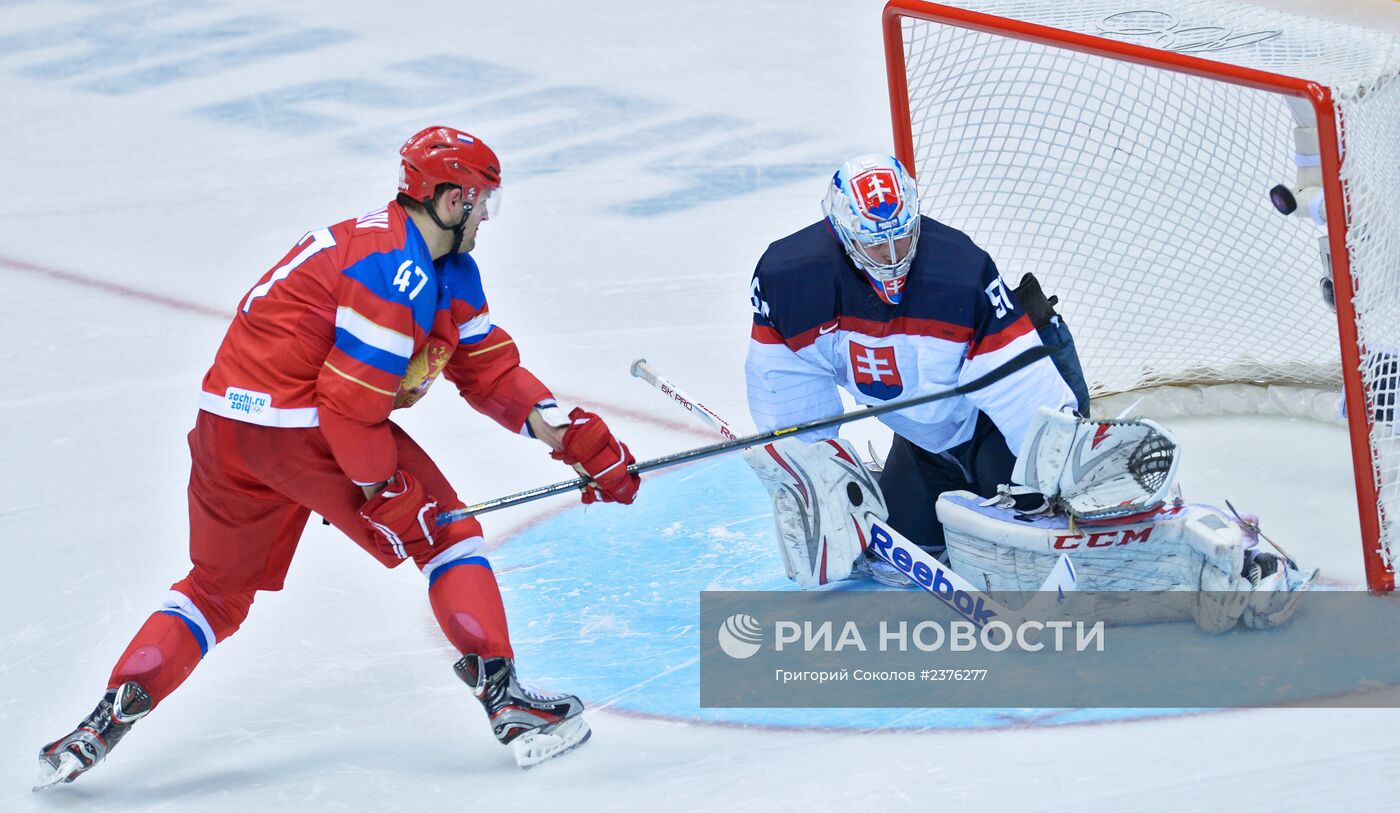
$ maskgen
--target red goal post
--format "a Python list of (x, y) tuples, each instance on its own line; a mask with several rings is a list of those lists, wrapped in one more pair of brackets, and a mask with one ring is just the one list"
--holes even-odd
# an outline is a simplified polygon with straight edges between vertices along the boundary
[[(1148, 387), (1205, 386), (1235, 381), (1341, 387), (1345, 397), (1368, 586), (1377, 592), (1394, 589), (1390, 519), (1400, 507), (1400, 451), (1392, 411), (1400, 386), (1388, 347), (1400, 352), (1400, 294), (1400, 174), (1400, 79), (1400, 45), (1386, 35), (1213, 0), (1153, 0), (1147, 4), (1100, 0), (967, 0), (951, 5), (911, 0), (889, 0), (882, 16), (896, 154), (918, 178), (924, 212), (970, 233), (1009, 274), (1033, 271), (1062, 296), (1096, 397)], [(1325, 225), (1276, 212), (1269, 200), (1270, 181), (1297, 188), (1318, 163)], [(1278, 96), (1304, 100), (1315, 118), (1316, 155), (1305, 155), (1292, 131), (1310, 122)], [(1335, 293), (1336, 322), (1315, 294), (1327, 254)]]

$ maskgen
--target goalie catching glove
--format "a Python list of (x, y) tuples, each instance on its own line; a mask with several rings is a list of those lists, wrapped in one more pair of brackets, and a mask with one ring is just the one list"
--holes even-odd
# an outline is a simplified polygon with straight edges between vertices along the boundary
[[(1166, 503), (1174, 484), (1179, 460), (1177, 442), (1163, 427), (1149, 420), (1091, 420), (1041, 407), (1030, 426), (1012, 474), (1013, 483), (1044, 495), (1050, 507), (1085, 521), (1120, 521), (1133, 515), (1151, 512)], [(1022, 500), (1025, 494), (1013, 489), (1010, 496)]]
[(1032, 590), (1062, 553), (1069, 553), (1078, 570), (1080, 590), (1070, 615), (1122, 624), (1191, 619), (1208, 632), (1224, 632), (1242, 622), (1250, 628), (1266, 628), (1286, 622), (1316, 577), (1316, 570), (1303, 570), (1286, 557), (1259, 549), (1257, 524), (1210, 506), (1169, 503), (1179, 465), (1179, 446), (1167, 430), (1150, 420), (1090, 420), (1042, 408), (1032, 423), (1012, 475), (1015, 485), (1003, 486), (997, 496), (985, 501), (968, 492), (949, 492), (938, 498), (937, 511), (944, 528), (951, 565), (959, 574), (999, 590)]

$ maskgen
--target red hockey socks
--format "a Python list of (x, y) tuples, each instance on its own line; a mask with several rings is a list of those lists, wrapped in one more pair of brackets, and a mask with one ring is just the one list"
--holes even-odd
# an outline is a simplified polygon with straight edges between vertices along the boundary
[(452, 645), (462, 654), (475, 653), (484, 658), (498, 657), (513, 658), (504, 609), (493, 571), (485, 557), (474, 556), (467, 559), (461, 559), (434, 570), (430, 573), (429, 600), (438, 623)]
[(109, 689), (128, 681), (137, 681), (157, 704), (181, 685), (198, 663), (216, 644), (236, 631), (248, 614), (254, 596), (253, 592), (219, 596), (211, 595), (200, 587), (192, 574), (171, 587), (160, 609), (147, 619), (118, 661), (109, 681)]
[(150, 616), (131, 642), (117, 663), (109, 680), (109, 689), (130, 681), (136, 681), (151, 697), (154, 704), (158, 704), (184, 681), (203, 657), (204, 650), (183, 619), (166, 611), (158, 611)]

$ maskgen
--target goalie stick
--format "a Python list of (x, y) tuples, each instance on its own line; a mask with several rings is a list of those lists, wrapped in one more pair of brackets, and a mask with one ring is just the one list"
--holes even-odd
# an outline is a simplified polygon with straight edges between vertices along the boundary
[[(1064, 602), (1064, 593), (1076, 590), (1077, 577), (1072, 562), (1063, 552), (1036, 594), (1018, 610), (1013, 610), (996, 601), (901, 535), (880, 518), (866, 511), (859, 519), (859, 529), (865, 546), (905, 574), (913, 583), (933, 595), (962, 617), (981, 628), (998, 619), (1014, 627), (1025, 621), (1045, 621), (1056, 615)], [(698, 420), (726, 437), (733, 437), (732, 432), (724, 419), (683, 392), (672, 382), (657, 372), (642, 358), (632, 364), (632, 373), (687, 410)]]
[[(1043, 345), (1025, 350), (1002, 365), (971, 381), (949, 389), (832, 416), (666, 456), (634, 464), (628, 467), (629, 472), (640, 474), (764, 444), (785, 436), (829, 428), (907, 408), (959, 396), (982, 389), (1048, 356), (1051, 350)], [(443, 525), (460, 519), (542, 499), (586, 487), (591, 481), (584, 476), (575, 479), (530, 489), (519, 493), (474, 504), (440, 514), (437, 523)]]

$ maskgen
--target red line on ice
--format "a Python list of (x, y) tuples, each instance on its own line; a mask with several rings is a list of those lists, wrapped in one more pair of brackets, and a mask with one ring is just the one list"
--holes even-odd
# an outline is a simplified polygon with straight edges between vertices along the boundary
[(34, 275), (92, 289), (100, 290), (120, 296), (144, 301), (181, 311), (219, 318), (230, 318), (231, 312), (224, 309), (218, 309), (109, 281), (0, 255), (0, 268)]

